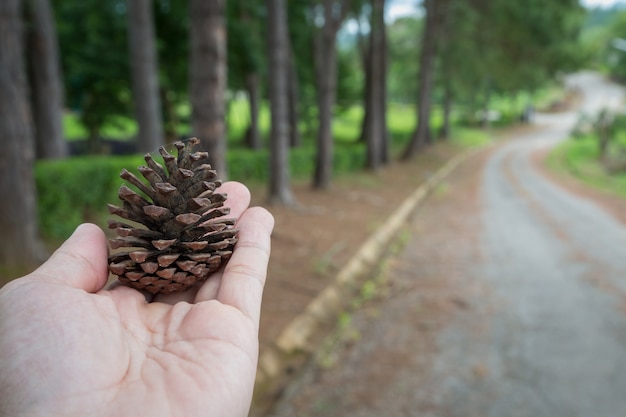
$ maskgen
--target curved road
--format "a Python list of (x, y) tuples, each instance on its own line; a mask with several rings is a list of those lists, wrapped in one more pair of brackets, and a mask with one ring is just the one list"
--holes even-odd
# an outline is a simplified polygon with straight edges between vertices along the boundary
[[(498, 149), (488, 161), (483, 175), (483, 193), (485, 224), (484, 241), (487, 258), (484, 277), (504, 306), (494, 318), (485, 348), (489, 356), (490, 378), (497, 398), (486, 409), (489, 416), (626, 416), (626, 317), (620, 309), (626, 289), (626, 227), (591, 202), (573, 195), (545, 179), (531, 163), (531, 154), (539, 148), (549, 146), (566, 136), (572, 124), (568, 114), (540, 120), (546, 125), (540, 132), (521, 138)], [(577, 80), (586, 94), (585, 108), (588, 112), (610, 103), (621, 91), (588, 74)], [(607, 292), (597, 286), (614, 290)]]
[[(535, 152), (566, 138), (578, 115), (571, 113), (537, 116), (536, 127), (519, 132), (509, 141), (464, 163), (416, 214), (411, 223), (411, 238), (386, 272), (385, 295), (354, 314), (350, 325), (336, 338), (340, 341), (317, 355), (317, 360), (293, 383), (275, 409), (272, 416), (337, 416), (590, 417), (626, 416), (626, 227), (593, 202), (575, 195), (546, 179), (532, 162)], [(603, 107), (619, 107), (624, 94), (621, 88), (608, 83), (591, 72), (569, 77), (568, 83), (582, 92), (582, 110), (593, 115)]]

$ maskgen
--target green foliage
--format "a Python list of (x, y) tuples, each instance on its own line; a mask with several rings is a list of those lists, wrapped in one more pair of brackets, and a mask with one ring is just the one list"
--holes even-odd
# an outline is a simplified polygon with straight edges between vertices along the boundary
[(616, 38), (626, 39), (626, 11), (623, 11), (615, 15), (607, 29), (602, 40), (604, 40), (604, 48), (599, 49), (604, 52), (604, 58), (609, 71), (612, 76), (622, 81), (626, 80), (626, 52), (612, 47), (611, 43)]
[(129, 115), (131, 98), (129, 77), (128, 50), (126, 38), (126, 6), (123, 0), (82, 0), (78, 1), (54, 0), (54, 5), (66, 91), (66, 100), (69, 107), (78, 111), (81, 122), (92, 138), (100, 135), (100, 128), (115, 115)]
[(257, 0), (232, 0), (227, 2), (228, 34), (228, 61), (229, 75), (228, 79), (230, 87), (236, 90), (245, 90), (245, 78), (250, 73), (265, 73), (266, 59), (265, 61), (266, 51), (264, 32), (264, 27), (267, 14), (265, 7), (265, 2)]
[(587, 184), (597, 189), (621, 196), (626, 198), (626, 173), (610, 173), (603, 165), (599, 159), (597, 140), (594, 135), (588, 134), (577, 138), (576, 140), (569, 140), (564, 142), (555, 148), (549, 156), (548, 162), (551, 169), (558, 172), (570, 175)]
[(188, 67), (187, 62), (189, 58), (188, 26), (189, 24), (188, 1), (156, 0), (153, 7), (155, 23), (161, 88), (176, 104), (180, 104), (181, 99), (186, 96), (188, 85)]
[(155, 24), (157, 50), (158, 54), (159, 78), (163, 119), (166, 136), (171, 139), (185, 133), (189, 120), (189, 113), (184, 116), (178, 113), (178, 108), (186, 101), (188, 87), (189, 29), (188, 1), (156, 0), (153, 7)]
[(577, 0), (560, 0), (547, 3), (542, 0), (535, 0), (523, 2), (513, 2), (501, 0), (494, 2), (489, 13), (493, 23), (491, 45), (494, 51), (497, 65), (493, 67), (492, 76), (497, 85), (507, 90), (523, 88), (534, 89), (542, 85), (545, 80), (553, 77), (557, 72), (570, 70), (579, 65), (578, 37), (585, 18), (584, 10)]
[(419, 49), (418, 35), (422, 30), (422, 19), (406, 17), (395, 21), (387, 28), (388, 36), (389, 60), (388, 93), (391, 100), (403, 103), (412, 103), (415, 99), (417, 88), (417, 81)]
[(76, 140), (80, 140), (88, 137), (89, 133), (85, 127), (81, 122), (79, 116), (74, 112), (64, 114), (63, 119), (63, 125), (64, 135), (67, 140), (71, 141)]
[(116, 192), (121, 182), (118, 176), (120, 171), (125, 168), (138, 166), (142, 161), (140, 157), (99, 157), (92, 156), (71, 158), (67, 160), (38, 162), (35, 173), (38, 196), (38, 208), (40, 225), (44, 236), (55, 238), (64, 238), (70, 235), (76, 226), (85, 220), (98, 221), (98, 217), (106, 207), (106, 202), (114, 202), (116, 198)]
[(357, 48), (352, 48), (348, 49), (339, 49), (337, 58), (338, 62), (337, 91), (337, 110), (341, 111), (349, 109), (360, 102), (363, 96), (364, 75), (362, 70), (361, 57)]
[(449, 4), (444, 28), (441, 35), (440, 82), (449, 88), (455, 100), (467, 103), (473, 111), (483, 108), (493, 95), (516, 94), (521, 91), (534, 91), (556, 77), (560, 72), (573, 70), (582, 65), (585, 57), (579, 46), (579, 33), (584, 22), (585, 12), (577, 0), (560, 0), (547, 3), (541, 0), (514, 2), (507, 0), (495, 0), (488, 2), (467, 2), (456, 0), (448, 0)]
[[(54, 239), (63, 239), (70, 235), (77, 225), (84, 221), (93, 221), (101, 223), (105, 215), (106, 204), (118, 202), (116, 193), (123, 181), (118, 177), (123, 168), (136, 172), (136, 167), (145, 164), (141, 155), (117, 157), (93, 156), (79, 157), (58, 161), (40, 161), (36, 167), (36, 182), (39, 199), (38, 205), (40, 224), (44, 236)], [(236, 149), (227, 153), (231, 179), (248, 183), (267, 181), (269, 173), (269, 155), (267, 151), (254, 151), (246, 149)], [(341, 173), (360, 169), (364, 165), (365, 152), (362, 144), (339, 146), (335, 160), (335, 172)], [(300, 148), (290, 152), (290, 161), (292, 177), (301, 179), (310, 176), (314, 166), (314, 149)]]
[(492, 137), (488, 134), (481, 130), (465, 128), (456, 128), (453, 133), (453, 142), (464, 147), (469, 148), (476, 148), (481, 147), (487, 145), (493, 141)]

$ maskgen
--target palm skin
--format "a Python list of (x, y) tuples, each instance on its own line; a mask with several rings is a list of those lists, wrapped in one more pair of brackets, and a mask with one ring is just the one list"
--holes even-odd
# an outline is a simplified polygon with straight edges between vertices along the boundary
[(149, 304), (144, 294), (123, 286), (103, 290), (107, 277), (107, 248), (103, 232), (94, 225), (84, 225), (38, 270), (5, 286), (0, 293), (0, 415), (63, 416), (246, 416), (250, 405), (258, 355), (258, 328), (261, 298), (269, 255), (273, 218), (262, 208), (248, 208), (249, 192), (238, 183), (227, 183), (222, 187), (228, 194), (232, 215), (238, 216), (239, 240), (232, 257), (225, 269), (215, 274), (196, 291), (158, 297)]

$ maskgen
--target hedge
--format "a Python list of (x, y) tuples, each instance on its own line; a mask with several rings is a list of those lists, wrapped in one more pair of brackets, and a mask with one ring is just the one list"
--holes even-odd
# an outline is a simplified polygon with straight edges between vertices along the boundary
[[(42, 161), (37, 163), (35, 172), (38, 195), (38, 212), (41, 231), (45, 238), (63, 239), (70, 235), (77, 225), (85, 221), (100, 222), (106, 212), (107, 203), (118, 201), (117, 191), (122, 182), (118, 175), (123, 168), (132, 170), (144, 163), (142, 155), (132, 156), (85, 156), (56, 161)], [(243, 149), (233, 149), (228, 152), (227, 161), (230, 179), (245, 182), (265, 182), (268, 178), (269, 153), (265, 150), (255, 151)], [(336, 174), (363, 168), (365, 161), (365, 147), (361, 144), (337, 145), (334, 161), (334, 167)], [(315, 151), (311, 148), (297, 148), (289, 152), (291, 176), (295, 179), (309, 177), (313, 171)]]

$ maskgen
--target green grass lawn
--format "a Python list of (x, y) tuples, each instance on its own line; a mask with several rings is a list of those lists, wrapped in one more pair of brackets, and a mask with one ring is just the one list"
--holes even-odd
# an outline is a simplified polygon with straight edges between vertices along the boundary
[[(333, 136), (337, 142), (354, 142), (360, 133), (362, 119), (364, 111), (362, 106), (355, 105), (338, 113), (333, 122)], [(249, 123), (249, 105), (247, 100), (243, 98), (234, 98), (228, 104), (228, 114), (227, 121), (229, 141), (238, 143), (244, 135)], [(388, 107), (388, 123), (390, 131), (393, 135), (409, 135), (415, 127), (416, 121), (415, 106), (406, 104), (390, 103)], [(132, 118), (123, 116), (113, 116), (102, 128), (100, 132), (102, 137), (119, 140), (129, 139), (135, 136), (138, 129), (137, 124)], [(88, 135), (88, 131), (81, 122), (78, 114), (74, 112), (67, 112), (64, 116), (63, 124), (65, 136), (70, 141), (86, 139)], [(186, 102), (178, 107), (178, 116), (182, 122), (178, 126), (179, 134), (190, 134), (189, 120), (191, 109)], [(263, 137), (268, 137), (270, 128), (270, 111), (268, 106), (266, 102), (260, 107), (259, 120), (259, 128)], [(443, 117), (439, 107), (434, 107), (431, 120), (433, 126), (440, 126)]]
[(548, 161), (549, 167), (556, 172), (568, 174), (574, 177), (584, 183), (597, 189), (617, 195), (626, 198), (626, 173), (610, 173), (601, 163), (598, 156), (598, 146), (595, 137), (591, 135), (565, 141), (554, 149), (549, 156)]

